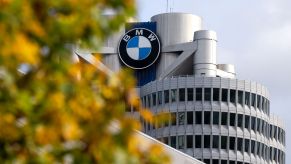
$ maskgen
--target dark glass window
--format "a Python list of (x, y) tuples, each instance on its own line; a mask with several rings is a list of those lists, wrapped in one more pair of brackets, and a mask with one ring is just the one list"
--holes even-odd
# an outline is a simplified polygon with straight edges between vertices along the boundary
[(249, 141), (250, 143), (249, 139), (246, 139), (244, 140), (245, 144), (245, 150), (243, 151), (248, 152), (249, 148)]
[(270, 151), (269, 158), (271, 160), (273, 160), (273, 149), (274, 148), (270, 147)]
[(196, 88), (196, 101), (202, 101), (202, 88)]
[(266, 159), (267, 153), (267, 146), (263, 144), (262, 147), (262, 155), (264, 159)]
[(171, 125), (174, 126), (176, 125), (176, 113), (171, 113)]
[[(143, 97), (142, 98), (142, 103), (144, 107), (145, 105), (145, 108), (147, 104), (146, 103), (146, 96), (145, 96)], [(131, 108), (128, 110), (131, 111)]]
[(251, 153), (255, 154), (255, 141), (253, 140), (251, 140)]
[(230, 137), (229, 140), (229, 149), (231, 150), (235, 150), (235, 145), (236, 145), (235, 141), (235, 137)]
[(280, 134), (279, 132), (280, 136), (280, 142), (283, 143), (283, 129), (280, 128)]
[(168, 144), (168, 137), (164, 137), (163, 139), (162, 137), (162, 142), (166, 144)]
[(221, 164), (227, 164), (227, 160), (221, 160)]
[(180, 88), (179, 91), (179, 101), (185, 101), (185, 88)]
[(211, 112), (209, 111), (205, 111), (204, 114), (204, 124), (210, 124), (211, 116)]
[(279, 141), (282, 143), (283, 130), (280, 128), (279, 129)]
[(162, 91), (159, 91), (158, 94), (158, 104), (162, 104)]
[(236, 90), (232, 90), (231, 88), (230, 93), (230, 102), (235, 103), (236, 101)]
[(142, 102), (142, 105), (145, 106), (146, 106), (145, 99), (145, 97), (143, 97), (141, 98)]
[(256, 123), (256, 118), (252, 116), (251, 119), (251, 129), (255, 131), (256, 131), (256, 125), (255, 127)]
[(260, 144), (261, 146), (260, 142), (257, 142), (257, 155), (260, 156), (261, 156), (260, 151)]
[(237, 150), (242, 152), (243, 150), (243, 139), (242, 138), (238, 138), (237, 141)]
[(250, 93), (249, 92), (245, 92), (245, 105), (249, 106), (250, 104)]
[(262, 109), (264, 113), (265, 111), (265, 99), (266, 98), (262, 97)]
[(265, 103), (264, 107), (265, 109), (265, 113), (268, 114), (268, 101), (265, 97)]
[(153, 101), (153, 106), (157, 105), (156, 104), (156, 93), (152, 93), (152, 101), (153, 99), (152, 103)]
[(227, 125), (228, 119), (228, 113), (226, 112), (222, 112), (221, 115), (221, 125)]
[(170, 139), (170, 146), (174, 148), (176, 148), (176, 136), (171, 136)]
[(220, 148), (218, 147), (219, 145), (219, 136), (217, 135), (213, 135), (213, 140), (212, 147), (215, 148)]
[(221, 136), (221, 149), (227, 149), (227, 136)]
[(230, 159), (229, 164), (235, 164), (237, 162), (233, 161), (231, 161)]
[(193, 101), (193, 88), (187, 88), (187, 95), (188, 101)]
[(193, 112), (187, 112), (187, 124), (193, 124)]
[(213, 159), (212, 162), (212, 164), (219, 164), (219, 160), (217, 159)]
[(242, 105), (243, 105), (243, 91), (238, 91), (238, 103)]
[(280, 135), (281, 131), (280, 129), (282, 129), (278, 127), (278, 140), (281, 141), (280, 137), (281, 139), (281, 133)]
[(183, 112), (179, 112), (178, 115), (178, 124), (180, 125), (184, 125), (185, 121), (185, 113)]
[(236, 122), (238, 122), (237, 126), (241, 128), (243, 128), (243, 115), (242, 114), (238, 114), (238, 121)]
[(227, 101), (228, 97), (228, 90), (226, 89), (222, 89), (222, 100), (223, 102), (227, 102), (228, 100)]
[(206, 101), (210, 101), (211, 99), (211, 88), (204, 88), (204, 100)]
[(166, 90), (164, 91), (165, 103), (169, 103), (169, 90)]
[(245, 128), (248, 129), (249, 129), (249, 124), (250, 116), (246, 115), (245, 116)]
[(273, 138), (277, 139), (277, 126), (274, 126), (274, 129)]
[(272, 150), (274, 151), (273, 156), (273, 160), (277, 161), (276, 160), (277, 154), (277, 149), (275, 148)]
[(236, 121), (236, 114), (234, 113), (230, 113), (230, 126), (235, 126), (235, 121), (236, 123), (235, 119)]
[(201, 135), (195, 135), (195, 148), (201, 148)]
[(151, 107), (151, 95), (147, 95), (147, 106), (150, 107)]
[(219, 112), (213, 112), (213, 123), (214, 125), (218, 125), (219, 123)]
[(272, 137), (273, 135), (272, 136), (273, 130), (273, 125), (270, 125), (270, 132), (269, 136)]
[(193, 136), (191, 135), (187, 135), (186, 139), (187, 141), (187, 148), (193, 148)]
[(196, 112), (195, 113), (195, 124), (202, 124), (202, 112), (200, 111)]
[(206, 164), (210, 164), (210, 159), (205, 159), (202, 161)]
[(269, 125), (266, 121), (265, 123), (264, 130), (264, 135), (269, 138), (269, 135), (270, 131), (269, 133), (270, 129)]
[(260, 107), (261, 101), (261, 96), (259, 95), (257, 95), (257, 108), (260, 109), (261, 109), (261, 105)]
[(269, 137), (269, 125), (266, 121), (265, 124), (265, 136)]
[(253, 92), (251, 95), (252, 95), (251, 97), (252, 101), (251, 104), (254, 108), (255, 106), (255, 100), (256, 96)]
[(219, 88), (213, 88), (213, 101), (219, 101)]
[(176, 102), (177, 92), (177, 90), (175, 89), (171, 89), (171, 102)]
[(205, 135), (204, 138), (204, 148), (210, 148), (210, 135)]
[(178, 149), (184, 149), (185, 141), (184, 136), (178, 136)]
[(260, 132), (261, 130), (260, 131), (261, 127), (260, 129), (261, 125), (261, 121), (258, 117), (257, 119), (257, 131)]
[[(161, 114), (162, 117), (164, 117), (164, 116), (168, 118), (163, 121), (165, 127), (169, 126), (170, 116), (167, 115), (169, 114)], [(160, 122), (160, 124), (161, 124), (161, 123)]]
[(147, 130), (148, 132), (151, 128), (151, 125), (147, 123)]
[(262, 127), (261, 132), (263, 135), (267, 137), (268, 133), (267, 132), (267, 127), (268, 129), (267, 124), (263, 119), (262, 121)]

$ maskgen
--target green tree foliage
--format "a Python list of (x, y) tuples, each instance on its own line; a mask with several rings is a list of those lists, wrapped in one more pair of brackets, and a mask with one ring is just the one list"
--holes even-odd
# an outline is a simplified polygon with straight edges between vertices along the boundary
[[(124, 116), (125, 109), (132, 106), (141, 111), (141, 115), (148, 121), (152, 121), (151, 113), (140, 108), (140, 102), (134, 90), (135, 81), (127, 71), (122, 71), (118, 73), (109, 75), (88, 64), (71, 62), (72, 46), (76, 44), (93, 48), (97, 48), (105, 38), (114, 31), (118, 30), (120, 25), (127, 19), (135, 14), (135, 4), (134, 0), (0, 0), (0, 163), (117, 163), (168, 163), (168, 157), (162, 152), (162, 148), (156, 145), (150, 145), (148, 149), (140, 148), (134, 134), (134, 129), (140, 129), (140, 124), (135, 120)], [(115, 11), (115, 16), (105, 18), (101, 14), (108, 10)], [(112, 128), (114, 123), (120, 128)], [(20, 73), (19, 68), (27, 73)]]

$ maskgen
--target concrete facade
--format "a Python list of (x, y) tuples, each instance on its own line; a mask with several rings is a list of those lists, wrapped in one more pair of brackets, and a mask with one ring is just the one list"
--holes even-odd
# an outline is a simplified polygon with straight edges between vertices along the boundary
[[(150, 109), (157, 115), (163, 112), (171, 113), (171, 121), (167, 122), (160, 126), (155, 126), (145, 122), (143, 123), (145, 133), (179, 150), (205, 162), (215, 164), (220, 161), (221, 164), (227, 163), (285, 163), (285, 136), (284, 125), (279, 118), (270, 114), (270, 103), (268, 90), (263, 86), (255, 82), (227, 78), (215, 77), (207, 77), (182, 76), (174, 77), (152, 82), (144, 86), (140, 90), (143, 104)], [(273, 130), (270, 130), (271, 126)]]

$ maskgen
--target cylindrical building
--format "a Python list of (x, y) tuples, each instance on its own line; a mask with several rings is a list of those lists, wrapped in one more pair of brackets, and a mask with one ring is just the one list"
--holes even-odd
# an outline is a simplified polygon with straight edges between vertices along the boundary
[[(144, 69), (135, 70), (137, 77), (138, 85), (137, 89), (140, 94), (143, 105), (149, 108), (156, 116), (165, 112), (170, 113), (171, 119), (161, 125), (150, 124), (142, 120), (143, 132), (173, 147), (208, 164), (261, 164), (285, 164), (285, 129), (282, 120), (275, 116), (270, 114), (270, 98), (268, 90), (261, 84), (250, 81), (236, 79), (236, 74), (234, 66), (230, 64), (220, 64), (216, 62), (216, 49), (217, 37), (215, 31), (202, 30), (202, 22), (200, 17), (191, 14), (175, 13), (166, 13), (153, 16), (150, 22), (138, 22), (131, 24), (132, 29), (126, 29), (123, 36), (119, 36), (120, 41), (116, 48), (118, 35), (114, 36), (101, 53), (104, 53), (104, 63), (115, 72), (125, 65), (134, 65)], [(130, 113), (136, 116), (138, 114), (131, 109)], [(118, 59), (122, 56), (124, 60)], [(135, 55), (136, 59), (130, 56)]]
[(284, 163), (285, 155), (285, 140), (285, 132), (282, 124), (275, 121), (274, 117), (270, 117), (269, 113), (270, 109), (269, 93), (265, 87), (260, 84), (253, 82), (241, 80), (216, 77), (199, 77), (189, 76), (187, 77), (175, 77), (149, 83), (141, 88), (140, 93), (145, 106), (149, 108), (157, 115), (160, 113), (167, 112), (171, 113), (171, 121), (167, 122), (161, 126), (156, 127), (150, 124), (144, 123), (144, 129), (145, 133), (164, 142), (173, 147), (207, 163), (220, 164), (265, 163)]
[[(194, 32), (202, 29), (202, 21), (201, 17), (195, 15), (183, 13), (162, 13), (164, 14), (159, 14), (152, 17), (150, 21), (158, 23), (157, 24), (157, 34), (160, 38), (162, 46), (165, 47), (173, 45), (175, 45), (183, 43), (192, 42), (194, 37)], [(177, 52), (165, 52), (161, 55), (160, 59), (159, 64), (157, 67), (157, 76), (161, 75), (167, 68), (170, 65), (174, 62), (179, 55), (179, 53)]]
[(194, 74), (195, 76), (199, 76), (216, 77), (216, 69), (217, 71), (216, 62), (216, 47), (217, 37), (215, 32), (214, 31), (204, 30), (199, 30), (201, 31), (196, 31), (194, 34), (194, 41), (196, 41), (198, 47), (195, 53), (193, 61), (195, 62), (193, 63), (194, 69)]

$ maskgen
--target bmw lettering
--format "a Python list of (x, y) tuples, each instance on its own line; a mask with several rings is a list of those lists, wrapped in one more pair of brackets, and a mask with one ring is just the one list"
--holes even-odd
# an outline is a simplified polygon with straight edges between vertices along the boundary
[(127, 66), (134, 69), (143, 69), (148, 67), (154, 63), (158, 58), (160, 53), (160, 42), (156, 34), (150, 30), (143, 28), (134, 28), (126, 33), (122, 38), (119, 44), (119, 56), (122, 62)]

